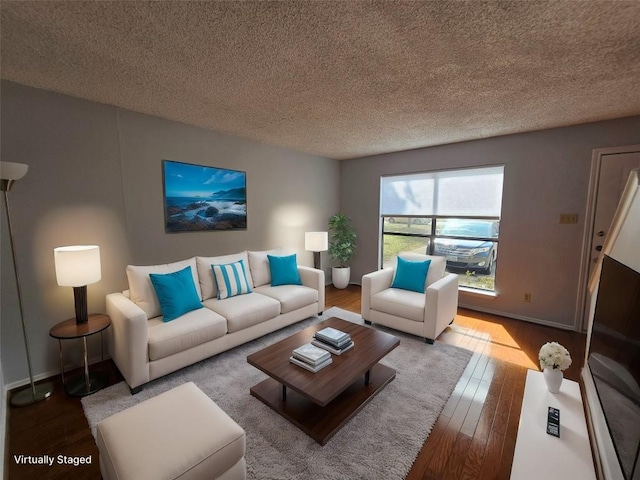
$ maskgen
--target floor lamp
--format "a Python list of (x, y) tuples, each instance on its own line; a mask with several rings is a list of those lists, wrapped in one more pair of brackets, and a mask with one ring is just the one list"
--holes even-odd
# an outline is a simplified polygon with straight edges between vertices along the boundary
[(0, 162), (0, 187), (4, 197), (5, 208), (9, 233), (10, 245), (18, 299), (20, 315), (25, 346), (30, 380), (30, 387), (21, 390), (14, 393), (11, 398), (11, 405), (16, 406), (27, 406), (49, 397), (53, 391), (53, 387), (52, 383), (48, 382), (36, 385), (34, 381), (31, 363), (28, 340), (25, 323), (21, 289), (19, 279), (18, 266), (16, 260), (14, 240), (8, 198), (8, 193), (15, 181), (21, 179), (27, 172), (29, 165), (10, 162)]

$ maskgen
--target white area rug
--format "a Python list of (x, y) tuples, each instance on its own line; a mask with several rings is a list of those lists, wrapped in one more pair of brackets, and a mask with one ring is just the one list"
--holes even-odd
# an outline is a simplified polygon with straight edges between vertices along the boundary
[(248, 364), (245, 359), (248, 355), (323, 319), (335, 317), (362, 324), (360, 315), (334, 307), (329, 309), (320, 317), (313, 317), (149, 383), (140, 394), (131, 395), (124, 381), (82, 399), (83, 408), (94, 436), (97, 423), (104, 418), (191, 380), (246, 430), (247, 439), (247, 473), (249, 479), (280, 480), (307, 478), (328, 479), (401, 479), (405, 477), (470, 359), (472, 352), (437, 342), (430, 346), (416, 337), (385, 329), (401, 339), (401, 344), (380, 362), (397, 370), (396, 378), (325, 445), (321, 446), (278, 414), (250, 395), (249, 388), (265, 379), (266, 375)]

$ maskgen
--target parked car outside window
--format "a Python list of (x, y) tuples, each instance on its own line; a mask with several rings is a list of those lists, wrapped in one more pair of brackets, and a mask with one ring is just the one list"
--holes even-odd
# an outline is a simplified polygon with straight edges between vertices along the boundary
[(387, 221), (392, 224), (397, 223), (405, 223), (409, 225), (409, 226), (413, 224), (416, 225), (425, 225), (429, 223), (429, 219), (425, 218), (397, 217), (399, 218), (391, 217), (387, 217)]
[(446, 257), (448, 268), (460, 269), (487, 274), (492, 273), (497, 257), (497, 242), (485, 240), (491, 238), (498, 239), (499, 222), (484, 220), (449, 220), (439, 233), (439, 237), (444, 236), (459, 237), (457, 238), (436, 238), (434, 242), (434, 254)]

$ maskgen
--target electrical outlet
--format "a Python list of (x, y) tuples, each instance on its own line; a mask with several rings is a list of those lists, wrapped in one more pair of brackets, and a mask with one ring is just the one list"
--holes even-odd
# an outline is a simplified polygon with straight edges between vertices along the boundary
[(562, 224), (577, 224), (578, 222), (578, 214), (576, 213), (561, 213), (559, 219), (559, 223)]
[(524, 293), (523, 301), (529, 303), (531, 303), (531, 293), (527, 292)]

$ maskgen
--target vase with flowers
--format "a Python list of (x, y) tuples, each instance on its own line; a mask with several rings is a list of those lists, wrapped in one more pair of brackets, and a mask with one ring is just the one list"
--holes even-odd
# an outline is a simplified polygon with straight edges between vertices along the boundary
[(546, 342), (541, 348), (539, 352), (539, 361), (549, 391), (554, 394), (559, 392), (563, 378), (563, 372), (571, 365), (572, 361), (568, 350), (563, 346), (556, 342)]

